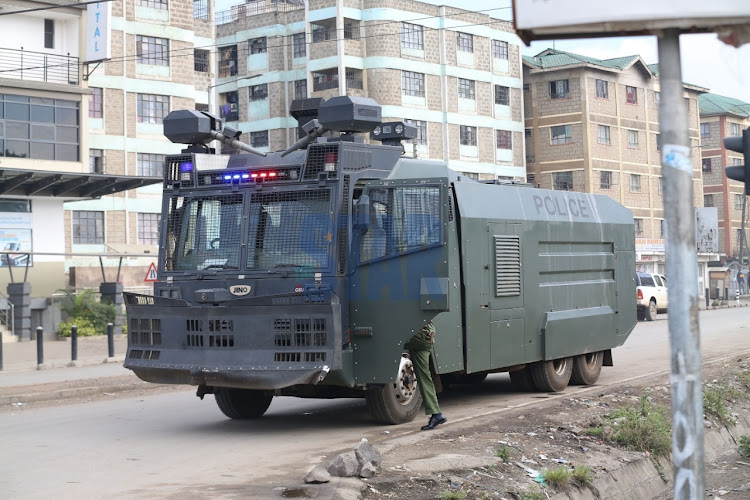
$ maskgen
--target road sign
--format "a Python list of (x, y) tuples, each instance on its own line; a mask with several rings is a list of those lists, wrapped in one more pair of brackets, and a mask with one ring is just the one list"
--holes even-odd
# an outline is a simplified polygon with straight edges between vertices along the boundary
[(157, 271), (154, 263), (152, 262), (150, 265), (146, 275), (144, 279), (145, 282), (153, 282), (157, 281)]

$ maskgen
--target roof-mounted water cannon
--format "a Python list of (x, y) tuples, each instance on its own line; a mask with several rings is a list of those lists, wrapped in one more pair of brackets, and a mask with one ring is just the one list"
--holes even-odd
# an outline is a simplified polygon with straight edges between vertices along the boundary
[(178, 110), (169, 113), (163, 120), (164, 135), (173, 143), (191, 145), (189, 152), (197, 152), (190, 149), (198, 149), (203, 152), (209, 151), (207, 145), (213, 140), (217, 140), (232, 147), (261, 156), (266, 156), (266, 154), (238, 140), (242, 132), (231, 127), (223, 126), (222, 120), (206, 112), (191, 110)]
[[(340, 131), (342, 135), (332, 140), (354, 141), (354, 133), (369, 133), (381, 123), (381, 107), (373, 99), (360, 97), (338, 96), (325, 101), (320, 100), (319, 108), (317, 110), (317, 119), (313, 119), (304, 124), (302, 128), (306, 135), (282, 153), (282, 157), (296, 150), (304, 148), (319, 137), (330, 131)], [(292, 104), (292, 111), (302, 106), (296, 99)], [(316, 111), (308, 105), (306, 111), (308, 115)], [(304, 116), (301, 112), (298, 116)]]

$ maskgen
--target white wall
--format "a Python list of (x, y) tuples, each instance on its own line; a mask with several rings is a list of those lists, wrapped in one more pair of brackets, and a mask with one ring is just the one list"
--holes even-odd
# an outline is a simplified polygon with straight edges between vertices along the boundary
[[(64, 55), (68, 53), (77, 58), (79, 54), (79, 29), (80, 17), (47, 11), (47, 12), (24, 15), (0, 16), (0, 47), (10, 49), (19, 49), (23, 46), (24, 51), (32, 51)], [(44, 49), (44, 19), (54, 19), (55, 25), (54, 49)]]
[[(33, 252), (65, 253), (64, 215), (63, 201), (52, 198), (32, 198), (32, 232)], [(64, 261), (64, 256), (56, 256), (34, 255), (34, 262), (59, 262)]]

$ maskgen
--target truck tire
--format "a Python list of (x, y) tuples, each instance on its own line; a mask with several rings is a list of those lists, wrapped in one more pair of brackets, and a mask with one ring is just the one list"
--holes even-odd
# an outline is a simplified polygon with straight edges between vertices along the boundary
[(646, 311), (646, 319), (649, 321), (653, 321), (656, 319), (657, 313), (657, 306), (656, 302), (653, 298), (649, 304), (649, 306)]
[(510, 379), (515, 388), (521, 391), (526, 392), (533, 392), (535, 388), (530, 371), (528, 366), (523, 369), (509, 372)]
[(216, 403), (223, 414), (232, 419), (253, 419), (261, 416), (268, 410), (274, 394), (270, 391), (227, 388), (220, 388), (216, 387), (214, 392)]
[(600, 351), (576, 356), (574, 359), (572, 373), (570, 383), (577, 385), (591, 385), (595, 384), (599, 377), (603, 363), (603, 352)]
[(645, 308), (638, 308), (637, 311), (637, 318), (640, 322), (641, 321), (645, 320)]
[(405, 423), (413, 420), (422, 406), (422, 396), (417, 386), (416, 377), (414, 373), (411, 360), (406, 357), (402, 356), (397, 377), (395, 382), (381, 386), (372, 386), (368, 388), (365, 394), (368, 409), (375, 420), (380, 423), (389, 425)]
[(567, 357), (554, 360), (542, 361), (534, 363), (530, 366), (530, 371), (534, 385), (538, 391), (549, 392), (558, 392), (563, 390), (568, 384), (572, 375), (573, 361), (573, 357)]

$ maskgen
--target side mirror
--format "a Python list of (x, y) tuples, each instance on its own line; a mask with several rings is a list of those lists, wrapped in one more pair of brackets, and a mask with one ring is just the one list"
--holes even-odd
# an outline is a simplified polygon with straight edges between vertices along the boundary
[(354, 228), (366, 233), (369, 228), (371, 218), (370, 213), (371, 208), (370, 204), (369, 195), (364, 194), (359, 197), (355, 209)]

